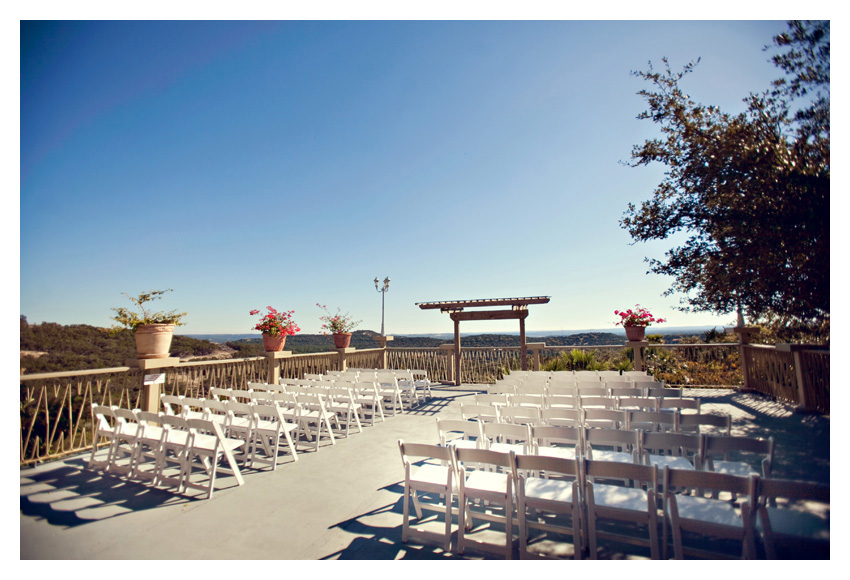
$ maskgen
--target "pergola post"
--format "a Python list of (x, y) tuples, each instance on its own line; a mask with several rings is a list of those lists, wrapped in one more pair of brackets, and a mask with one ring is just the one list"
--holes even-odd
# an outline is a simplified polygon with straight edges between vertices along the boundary
[(519, 311), (521, 315), (519, 318), (520, 345), (521, 359), (521, 368), (524, 372), (528, 370), (527, 357), (527, 346), (525, 328), (525, 319), (528, 315), (528, 311), (523, 309), (524, 310)]
[(455, 369), (454, 374), (456, 387), (462, 385), (461, 364), (461, 342), (459, 326), (461, 321), (452, 314), (452, 318), (454, 322), (454, 348), (455, 352), (454, 361)]

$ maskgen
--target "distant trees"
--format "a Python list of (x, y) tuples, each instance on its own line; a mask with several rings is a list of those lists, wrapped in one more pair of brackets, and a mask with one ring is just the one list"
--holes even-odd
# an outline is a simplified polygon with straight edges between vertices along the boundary
[[(682, 78), (694, 71), (695, 61), (678, 73), (672, 72), (665, 58), (663, 72), (653, 69), (632, 73), (653, 85), (639, 93), (646, 101), (648, 108), (637, 117), (659, 124), (662, 135), (634, 147), (629, 165), (635, 167), (659, 162), (668, 169), (651, 198), (637, 206), (630, 204), (620, 223), (635, 242), (666, 238), (679, 231), (691, 234), (681, 246), (668, 250), (664, 260), (651, 259), (649, 272), (671, 276), (674, 282), (666, 294), (683, 293), (681, 310), (746, 313), (751, 319), (773, 315), (808, 324), (828, 322), (830, 306), (829, 289), (829, 199), (830, 175), (829, 78), (829, 22), (790, 22), (788, 32), (774, 37), (774, 46), (784, 51), (772, 59), (787, 75), (773, 83), (773, 89), (745, 98), (746, 111), (734, 116), (694, 101), (678, 86)], [(792, 113), (796, 99), (808, 99)]]

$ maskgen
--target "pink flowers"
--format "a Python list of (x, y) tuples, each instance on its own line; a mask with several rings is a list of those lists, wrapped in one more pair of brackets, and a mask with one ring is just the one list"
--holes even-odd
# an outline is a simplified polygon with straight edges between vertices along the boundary
[(635, 310), (629, 309), (625, 311), (614, 310), (614, 313), (620, 316), (620, 321), (615, 322), (616, 325), (629, 326), (640, 326), (644, 327), (648, 326), (652, 323), (661, 323), (666, 322), (666, 319), (660, 318), (656, 318), (646, 309), (636, 303)]
[(317, 303), (315, 305), (327, 312), (327, 316), (320, 316), (320, 319), (323, 323), (321, 327), (323, 330), (323, 334), (327, 334), (326, 330), (333, 334), (346, 333), (354, 329), (361, 321), (355, 321), (351, 319), (347, 313), (344, 315), (340, 313), (340, 309), (337, 307), (337, 312), (334, 316), (327, 310), (327, 306)]
[[(292, 319), (292, 315), (294, 311), (279, 312), (271, 306), (267, 306), (268, 313), (262, 316), (260, 320), (253, 329), (257, 330), (274, 337), (282, 335), (293, 335), (301, 330), (298, 326)], [(260, 310), (253, 309), (249, 313), (251, 316), (260, 314)]]

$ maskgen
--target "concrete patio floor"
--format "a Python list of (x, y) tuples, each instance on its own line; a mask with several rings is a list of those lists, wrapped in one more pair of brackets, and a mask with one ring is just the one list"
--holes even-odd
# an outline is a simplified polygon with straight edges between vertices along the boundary
[[(86, 469), (88, 453), (20, 470), (20, 559), (49, 560), (151, 559), (220, 560), (422, 559), (435, 560), (459, 558), (436, 547), (401, 543), (403, 472), (397, 441), (437, 443), (435, 417), (460, 418), (460, 403), (473, 401), (473, 393), (485, 390), (485, 385), (435, 386), (430, 402), (349, 437), (321, 447), (318, 452), (304, 451), (294, 463), (288, 455), (275, 471), (244, 469), (245, 485), (238, 487), (232, 475), (220, 474), (213, 500), (200, 499), (196, 493), (184, 496)], [(733, 434), (776, 438), (775, 477), (830, 481), (830, 417), (795, 414), (788, 407), (757, 395), (725, 390), (693, 390), (684, 395), (702, 397), (704, 413), (716, 410), (733, 414)], [(602, 547), (599, 557), (610, 559), (643, 557), (640, 549), (623, 549), (613, 545)], [(463, 559), (484, 558), (483, 554), (468, 552)]]

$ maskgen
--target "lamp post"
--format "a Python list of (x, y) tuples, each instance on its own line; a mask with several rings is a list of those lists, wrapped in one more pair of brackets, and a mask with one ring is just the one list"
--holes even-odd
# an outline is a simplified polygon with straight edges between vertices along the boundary
[(386, 277), (383, 281), (383, 287), (379, 287), (380, 282), (377, 276), (374, 281), (375, 285), (376, 291), (381, 292), (382, 296), (382, 315), (381, 336), (385, 336), (384, 319), (384, 312), (385, 294), (388, 290), (390, 281), (389, 277)]

